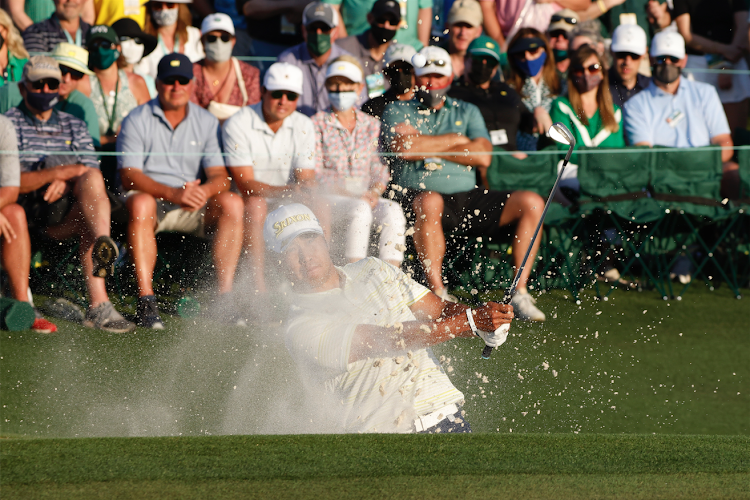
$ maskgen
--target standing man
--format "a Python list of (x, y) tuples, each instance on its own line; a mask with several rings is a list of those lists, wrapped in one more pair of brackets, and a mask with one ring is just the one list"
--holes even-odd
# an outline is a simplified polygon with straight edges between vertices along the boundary
[(217, 276), (218, 305), (226, 323), (245, 327), (244, 320), (237, 310), (230, 294), (242, 242), (242, 200), (229, 191), (229, 181), (218, 140), (220, 131), (217, 118), (189, 100), (192, 90), (193, 67), (186, 55), (174, 53), (163, 57), (158, 66), (157, 87), (158, 97), (131, 111), (124, 121), (117, 139), (117, 151), (125, 154), (118, 157), (118, 168), (129, 213), (128, 235), (138, 288), (138, 324), (148, 328), (163, 329), (152, 285), (157, 253), (155, 234), (164, 230), (203, 236), (208, 233), (213, 236), (213, 261)]
[(455, 78), (459, 77), (464, 74), (464, 59), (466, 56), (466, 52), (471, 42), (482, 34), (482, 25), (483, 19), (481, 7), (476, 0), (459, 0), (454, 3), (449, 12), (447, 19), (447, 23), (449, 29), (447, 49), (450, 55)]
[(489, 303), (473, 311), (466, 306), (445, 302), (396, 268), (376, 258), (367, 258), (340, 268), (333, 266), (321, 227), (312, 211), (300, 204), (291, 204), (279, 208), (268, 215), (264, 230), (266, 246), (275, 253), (287, 278), (293, 283), (292, 305), (286, 325), (285, 342), (303, 377), (319, 387), (320, 393), (313, 396), (321, 409), (336, 412), (330, 416), (341, 432), (437, 433), (472, 432), (462, 409), (464, 397), (453, 385), (432, 351), (431, 346), (459, 337), (480, 336), (488, 346), (497, 347), (505, 341), (507, 334), (494, 332), (502, 325), (510, 324), (513, 318), (513, 306)]
[[(330, 106), (328, 95), (325, 85), (326, 74), (329, 63), (342, 55), (352, 55), (334, 43), (338, 37), (339, 15), (330, 5), (319, 2), (312, 2), (305, 9), (303, 13), (303, 35), (306, 42), (286, 50), (279, 56), (278, 61), (288, 63), (297, 66), (303, 73), (303, 92), (300, 96), (297, 106), (298, 111), (309, 117), (320, 111), (327, 110)], [(366, 95), (364, 90), (360, 104), (365, 101)]]
[(114, 308), (107, 295), (104, 278), (112, 274), (119, 251), (115, 243), (110, 237), (110, 204), (98, 161), (93, 154), (80, 154), (94, 152), (92, 140), (83, 121), (53, 108), (59, 98), (58, 91), (62, 77), (57, 61), (47, 56), (33, 56), (25, 66), (20, 87), (23, 103), (5, 113), (15, 127), (20, 151), (30, 152), (22, 156), (19, 204), (24, 207), (29, 223), (36, 226), (49, 237), (56, 240), (79, 237), (79, 253), (88, 292), (90, 305), (83, 325), (116, 333), (125, 333), (133, 330), (136, 326), (122, 317)]
[(413, 46), (394, 43), (388, 49), (385, 54), (383, 73), (390, 86), (382, 95), (372, 98), (362, 106), (362, 111), (380, 119), (386, 106), (392, 102), (399, 101), (407, 101), (412, 99), (414, 94), (414, 70), (411, 60), (416, 53)]
[(264, 77), (260, 103), (244, 107), (225, 122), (222, 133), (223, 148), (227, 153), (226, 161), (231, 175), (242, 195), (245, 213), (244, 224), (245, 249), (249, 254), (251, 271), (254, 277), (255, 289), (261, 294), (265, 293), (264, 262), (265, 251), (262, 241), (263, 225), (270, 206), (271, 211), (283, 199), (303, 194), (302, 190), (314, 184), (316, 138), (312, 120), (296, 111), (298, 99), (308, 90), (304, 88), (302, 69), (287, 63), (275, 63), (269, 68)]
[[(381, 143), (392, 151), (404, 154), (399, 165), (394, 162), (393, 182), (407, 189), (408, 195), (401, 197), (405, 212), (413, 212), (415, 219), (414, 243), (425, 272), (430, 289), (441, 298), (450, 298), (441, 271), (449, 236), (482, 237), (503, 226), (516, 225), (512, 248), (514, 264), (518, 268), (541, 216), (544, 200), (536, 193), (524, 191), (505, 192), (489, 191), (487, 185), (487, 169), (491, 163), (492, 144), (480, 111), (475, 105), (447, 97), (453, 77), (449, 54), (439, 47), (427, 47), (419, 51), (426, 63), (416, 69), (417, 92), (413, 101), (393, 103), (386, 108), (383, 118)], [(511, 302), (519, 318), (543, 322), (546, 315), (536, 308), (526, 286), (531, 267), (525, 267)], [(537, 238), (530, 257), (533, 263), (539, 243)], [(477, 170), (480, 175), (482, 187), (477, 187)]]
[(67, 42), (81, 47), (85, 47), (90, 26), (80, 17), (86, 6), (87, 0), (54, 0), (55, 13), (47, 20), (29, 26), (22, 34), (27, 52), (51, 52), (58, 43)]
[(635, 24), (621, 24), (615, 30), (612, 36), (611, 51), (615, 62), (608, 72), (610, 91), (614, 104), (622, 108), (627, 100), (650, 85), (651, 79), (637, 72), (647, 51), (646, 34), (642, 27)]

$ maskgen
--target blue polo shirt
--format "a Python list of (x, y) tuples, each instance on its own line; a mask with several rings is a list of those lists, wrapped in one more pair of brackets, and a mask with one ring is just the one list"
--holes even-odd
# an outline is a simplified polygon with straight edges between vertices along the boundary
[(157, 97), (131, 111), (122, 124), (121, 131), (117, 139), (117, 151), (128, 154), (118, 157), (118, 169), (129, 168), (137, 168), (159, 183), (172, 187), (179, 187), (190, 181), (200, 178), (202, 170), (209, 167), (224, 166), (219, 139), (220, 129), (218, 120), (210, 113), (196, 104), (188, 102), (187, 116), (174, 129), (166, 118)]
[(624, 119), (627, 136), (630, 144), (645, 142), (655, 145), (671, 147), (698, 147), (710, 145), (713, 137), (731, 132), (716, 89), (709, 84), (691, 81), (681, 76), (678, 91), (674, 94), (670, 94), (657, 87), (653, 81), (643, 90), (629, 99), (624, 106), (625, 115)]
[[(482, 137), (491, 141), (480, 110), (473, 104), (448, 97), (443, 107), (437, 110), (425, 106), (416, 100), (392, 102), (386, 107), (382, 117), (381, 140), (384, 149), (388, 150), (394, 136), (393, 130), (396, 125), (407, 122), (422, 134), (434, 136), (455, 133), (463, 134), (472, 140)], [(445, 194), (451, 194), (470, 191), (477, 186), (476, 172), (475, 168), (444, 159), (428, 158), (422, 161), (392, 161), (393, 176), (400, 186), (418, 190), (430, 190)]]

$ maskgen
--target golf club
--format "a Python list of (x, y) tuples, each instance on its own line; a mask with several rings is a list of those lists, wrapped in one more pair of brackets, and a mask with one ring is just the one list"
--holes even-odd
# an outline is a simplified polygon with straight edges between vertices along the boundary
[[(532, 248), (545, 219), (546, 215), (564, 171), (572, 154), (576, 141), (573, 135), (565, 125), (559, 122), (555, 122), (550, 128), (548, 132), (549, 137), (559, 143), (568, 145), (569, 148), (561, 168), (546, 203), (539, 222), (527, 249), (526, 253), (510, 287), (506, 289), (503, 300), (505, 304), (510, 303), (512, 296), (515, 291), (530, 254)], [(482, 359), (489, 359), (493, 349), (492, 347), (486, 345), (483, 350), (482, 355)], [(497, 331), (503, 332), (507, 334), (511, 325), (506, 325), (501, 326)]]

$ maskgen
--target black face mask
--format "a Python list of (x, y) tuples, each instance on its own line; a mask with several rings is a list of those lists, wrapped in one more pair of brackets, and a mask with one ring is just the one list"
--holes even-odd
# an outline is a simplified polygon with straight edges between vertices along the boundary
[(677, 66), (673, 65), (665, 64), (658, 64), (652, 67), (652, 74), (655, 79), (663, 83), (668, 84), (672, 83), (678, 79), (681, 74), (681, 68)]
[(397, 30), (388, 29), (383, 27), (375, 26), (371, 26), (371, 31), (374, 38), (376, 42), (381, 44), (386, 43), (393, 39), (395, 37)]
[(40, 92), (38, 93), (31, 92), (27, 90), (27, 98), (28, 106), (36, 110), (44, 112), (47, 111), (59, 102), (59, 92), (47, 93)]
[(478, 62), (472, 62), (471, 66), (471, 70), (468, 74), (469, 79), (476, 85), (480, 85), (485, 83), (491, 79), (492, 73), (497, 66), (495, 65), (482, 64)]
[(412, 75), (409, 71), (391, 69), (385, 71), (385, 75), (390, 83), (392, 90), (398, 94), (404, 94), (412, 85)]

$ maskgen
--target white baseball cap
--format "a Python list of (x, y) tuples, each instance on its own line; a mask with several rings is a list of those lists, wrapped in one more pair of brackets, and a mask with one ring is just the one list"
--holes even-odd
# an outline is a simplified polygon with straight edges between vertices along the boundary
[(412, 63), (415, 68), (415, 72), (418, 77), (426, 74), (439, 74), (443, 76), (452, 76), (452, 67), (450, 55), (445, 49), (435, 46), (426, 46), (419, 51), (416, 55), (412, 57)]
[(212, 31), (223, 31), (235, 36), (235, 28), (232, 19), (227, 14), (221, 13), (214, 13), (205, 17), (201, 25), (201, 34), (204, 35)]
[(284, 90), (296, 93), (302, 96), (303, 92), (303, 73), (299, 68), (289, 63), (281, 62), (271, 64), (264, 77), (263, 86), (269, 91), (280, 90)]
[(352, 63), (347, 61), (333, 61), (328, 67), (326, 75), (326, 79), (335, 76), (341, 76), (349, 79), (354, 83), (361, 83), (363, 79), (363, 75), (362, 70)]
[(662, 31), (655, 35), (652, 39), (650, 54), (652, 57), (665, 56), (672, 56), (681, 59), (685, 58), (685, 43), (683, 38), (678, 32)]
[(473, 27), (481, 26), (483, 22), (483, 15), (480, 4), (477, 0), (457, 0), (452, 6), (447, 17), (447, 25), (451, 26), (458, 23), (465, 23)]
[(303, 204), (293, 204), (282, 206), (269, 213), (264, 224), (263, 234), (266, 247), (277, 253), (283, 253), (291, 242), (298, 236), (307, 233), (315, 233), (320, 235), (324, 235), (322, 228), (317, 218), (311, 210)]
[(385, 66), (387, 66), (394, 62), (400, 61), (405, 62), (411, 65), (412, 63), (412, 57), (418, 52), (410, 45), (395, 43), (391, 43), (384, 55), (384, 60)]
[(638, 24), (620, 24), (614, 31), (612, 35), (611, 52), (627, 52), (643, 56), (647, 51), (647, 39), (645, 31)]

